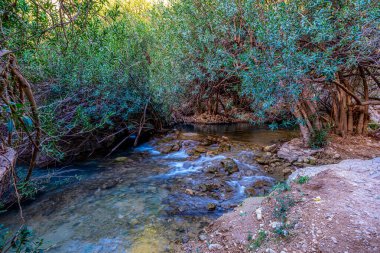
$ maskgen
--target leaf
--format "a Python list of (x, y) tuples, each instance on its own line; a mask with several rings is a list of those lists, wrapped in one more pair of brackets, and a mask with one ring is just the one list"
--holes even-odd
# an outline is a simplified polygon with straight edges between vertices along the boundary
[(31, 118), (27, 116), (22, 116), (22, 118), (21, 118), (27, 129), (29, 129), (33, 127), (33, 122)]
[(15, 128), (14, 123), (12, 119), (9, 119), (7, 123), (7, 130), (10, 134), (11, 133), (13, 132)]

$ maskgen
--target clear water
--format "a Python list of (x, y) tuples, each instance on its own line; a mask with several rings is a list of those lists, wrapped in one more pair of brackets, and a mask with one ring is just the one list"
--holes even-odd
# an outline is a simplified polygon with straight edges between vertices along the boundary
[(247, 143), (252, 143), (260, 145), (269, 145), (281, 140), (291, 139), (299, 136), (299, 131), (284, 129), (279, 129), (274, 131), (270, 130), (266, 127), (256, 127), (249, 123), (240, 123), (236, 124), (197, 124), (181, 125), (177, 126), (178, 129), (186, 131), (207, 134), (223, 136), (227, 136), (230, 140), (237, 141)]
[[(240, 150), (211, 157), (204, 155), (193, 161), (188, 161), (188, 155), (183, 151), (163, 155), (147, 142), (133, 150), (117, 155), (125, 157), (124, 161), (118, 162), (114, 159), (102, 160), (95, 160), (61, 169), (60, 173), (36, 200), (24, 206), (23, 211), (28, 226), (35, 232), (36, 236), (44, 239), (44, 246), (50, 252), (172, 252), (175, 245), (195, 237), (212, 220), (242, 201), (246, 196), (244, 192), (246, 184), (260, 179), (275, 182), (263, 173), (245, 157), (249, 157), (251, 150)], [(253, 171), (252, 175), (239, 178), (232, 177), (226, 183), (231, 189), (231, 193), (226, 197), (221, 199), (209, 196), (192, 196), (183, 192), (183, 186), (190, 187), (202, 181), (202, 168), (221, 160), (226, 157), (233, 157), (240, 167)], [(235, 132), (218, 129), (217, 133), (230, 136), (234, 136), (234, 140), (245, 142), (255, 140), (260, 144), (275, 141), (279, 138), (286, 138), (290, 132), (274, 133), (268, 130), (247, 130)], [(0, 223), (16, 228), (20, 221), (17, 210), (1, 215)], [(214, 211), (207, 211), (208, 203), (215, 203), (219, 207)], [(46, 175), (46, 171), (36, 171), (36, 175), (42, 177)], [(80, 175), (80, 180), (71, 177), (76, 175)], [(61, 181), (70, 177), (75, 180)]]

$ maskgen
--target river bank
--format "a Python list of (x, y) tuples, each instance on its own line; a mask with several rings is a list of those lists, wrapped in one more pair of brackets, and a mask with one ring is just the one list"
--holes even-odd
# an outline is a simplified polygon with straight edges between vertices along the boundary
[[(313, 156), (324, 156), (336, 159), (335, 164), (300, 168), (291, 173), (288, 180), (288, 184), (278, 185), (273, 192), (266, 197), (260, 198), (255, 197), (246, 199), (241, 206), (237, 207), (233, 212), (226, 213), (202, 231), (198, 239), (183, 245), (177, 252), (266, 252), (273, 253), (304, 252), (377, 252), (380, 248), (379, 198), (376, 194), (380, 189), (380, 158), (380, 149), (379, 142), (371, 138), (352, 139), (350, 143), (342, 139), (335, 139), (328, 147), (313, 154)], [(284, 150), (295, 151), (296, 139), (279, 147), (277, 155), (284, 157)], [(342, 160), (348, 157), (363, 158), (354, 160)], [(297, 153), (310, 155), (306, 149)], [(303, 161), (299, 159), (289, 156), (289, 160)], [(298, 152), (289, 152), (290, 156)]]

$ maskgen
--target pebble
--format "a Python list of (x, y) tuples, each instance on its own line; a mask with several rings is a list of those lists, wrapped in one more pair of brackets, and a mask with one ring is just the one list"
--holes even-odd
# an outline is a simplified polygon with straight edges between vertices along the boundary
[(222, 245), (218, 244), (210, 244), (208, 247), (209, 250), (219, 249), (219, 250), (223, 249)]
[(333, 244), (337, 244), (337, 239), (335, 237), (331, 237), (331, 240), (335, 243)]
[(283, 226), (283, 223), (281, 222), (272, 222), (271, 225), (272, 228), (277, 228)]
[(267, 248), (265, 252), (270, 253), (276, 253), (276, 251), (272, 250), (274, 249), (268, 248)]
[(256, 209), (256, 214), (257, 220), (261, 220), (262, 218), (262, 210), (263, 209), (260, 208)]
[(199, 240), (203, 241), (207, 240), (207, 236), (205, 234), (201, 234), (198, 236)]

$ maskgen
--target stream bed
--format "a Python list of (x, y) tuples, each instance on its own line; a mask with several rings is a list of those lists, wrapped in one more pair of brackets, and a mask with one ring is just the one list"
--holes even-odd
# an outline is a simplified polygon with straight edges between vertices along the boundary
[[(23, 213), (28, 226), (34, 232), (36, 237), (44, 239), (44, 247), (50, 252), (172, 252), (176, 245), (198, 237), (205, 226), (225, 212), (231, 210), (249, 195), (254, 196), (265, 194), (276, 183), (276, 179), (266, 175), (254, 161), (255, 152), (260, 145), (268, 145), (279, 140), (288, 139), (294, 136), (294, 132), (285, 130), (273, 131), (262, 129), (256, 129), (249, 125), (217, 126), (183, 126), (176, 132), (160, 138), (156, 138), (133, 149), (121, 152), (111, 158), (94, 160), (55, 170), (53, 176), (43, 192), (32, 202), (23, 206)], [(12, 228), (17, 228), (20, 221), (17, 209), (0, 216), (0, 223)], [(36, 170), (36, 176), (47, 177), (47, 170)]]

